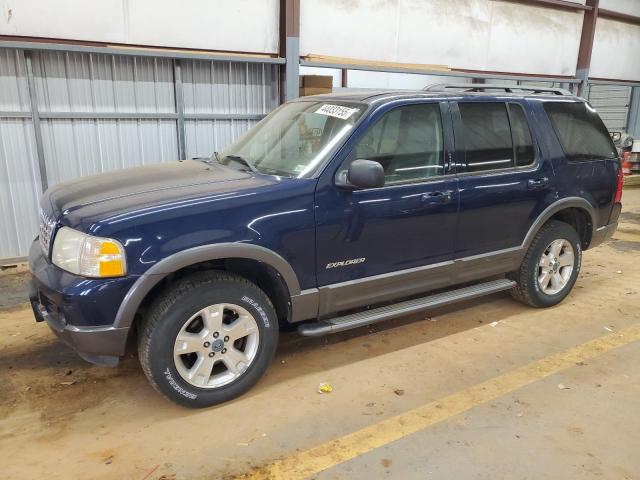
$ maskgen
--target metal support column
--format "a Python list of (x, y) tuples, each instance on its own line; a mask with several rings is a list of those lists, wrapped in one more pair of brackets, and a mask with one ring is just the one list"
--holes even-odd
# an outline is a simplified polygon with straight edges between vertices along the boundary
[(175, 103), (177, 118), (177, 125), (178, 147), (179, 159), (186, 159), (186, 134), (184, 112), (184, 105), (183, 88), (181, 70), (181, 64), (179, 59), (173, 59)]
[(586, 7), (591, 8), (585, 11), (583, 21), (576, 70), (576, 77), (581, 80), (577, 94), (588, 99), (588, 85), (589, 73), (593, 47), (599, 4), (599, 0), (586, 0)]
[(32, 51), (24, 50), (29, 95), (32, 121), (36, 146), (36, 152), (38, 160), (39, 173), (42, 191), (44, 193), (48, 187), (48, 183), (41, 125), (35, 83), (32, 65)]
[(300, 7), (300, 0), (280, 0), (280, 55), (285, 57), (283, 98), (285, 102), (299, 97), (299, 66), (300, 62), (299, 41)]
[(293, 100), (299, 96), (299, 37), (286, 37), (286, 47), (287, 51), (286, 58), (285, 91), (285, 101)]
[(341, 87), (346, 88), (348, 87), (348, 70), (343, 68), (342, 70), (341, 68)]

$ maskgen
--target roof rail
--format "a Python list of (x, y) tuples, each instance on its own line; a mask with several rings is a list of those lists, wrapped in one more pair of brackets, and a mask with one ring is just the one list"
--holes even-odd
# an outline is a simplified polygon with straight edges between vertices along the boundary
[(532, 86), (514, 85), (489, 84), (481, 83), (460, 83), (456, 84), (442, 83), (428, 85), (422, 89), (425, 91), (436, 92), (443, 92), (449, 89), (456, 89), (461, 90), (464, 92), (479, 92), (487, 90), (501, 90), (508, 93), (515, 93), (519, 91), (526, 91), (534, 94), (547, 93), (551, 93), (555, 95), (568, 96), (574, 95), (568, 90), (560, 88), (553, 88)]

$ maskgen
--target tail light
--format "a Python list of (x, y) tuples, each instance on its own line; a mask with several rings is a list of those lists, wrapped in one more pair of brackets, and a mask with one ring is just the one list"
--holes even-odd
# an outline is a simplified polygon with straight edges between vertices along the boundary
[(617, 176), (617, 180), (616, 189), (614, 197), (614, 203), (618, 203), (621, 202), (622, 193), (624, 181), (623, 172), (623, 170), (620, 166), (618, 169)]

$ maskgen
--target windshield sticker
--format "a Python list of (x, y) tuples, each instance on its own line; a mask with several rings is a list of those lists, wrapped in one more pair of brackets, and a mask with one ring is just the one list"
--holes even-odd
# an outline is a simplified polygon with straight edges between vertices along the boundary
[(359, 109), (346, 107), (337, 105), (325, 104), (314, 113), (339, 118), (343, 120), (347, 119), (355, 113), (359, 111)]

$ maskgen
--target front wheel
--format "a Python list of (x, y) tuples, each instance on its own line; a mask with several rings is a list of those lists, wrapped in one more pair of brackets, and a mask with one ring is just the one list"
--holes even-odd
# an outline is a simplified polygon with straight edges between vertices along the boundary
[(189, 407), (205, 407), (233, 399), (246, 391), (258, 381), (273, 358), (278, 338), (277, 317), (269, 298), (254, 284), (239, 276), (223, 272), (204, 272), (187, 277), (171, 287), (153, 304), (141, 329), (138, 348), (141, 365), (154, 388), (174, 402)]
[(518, 285), (512, 290), (512, 296), (522, 302), (535, 307), (548, 307), (558, 304), (569, 294), (575, 283), (580, 269), (582, 252), (579, 238), (575, 229), (568, 224), (558, 221), (550, 221), (542, 227), (533, 240), (518, 271), (512, 276)]

